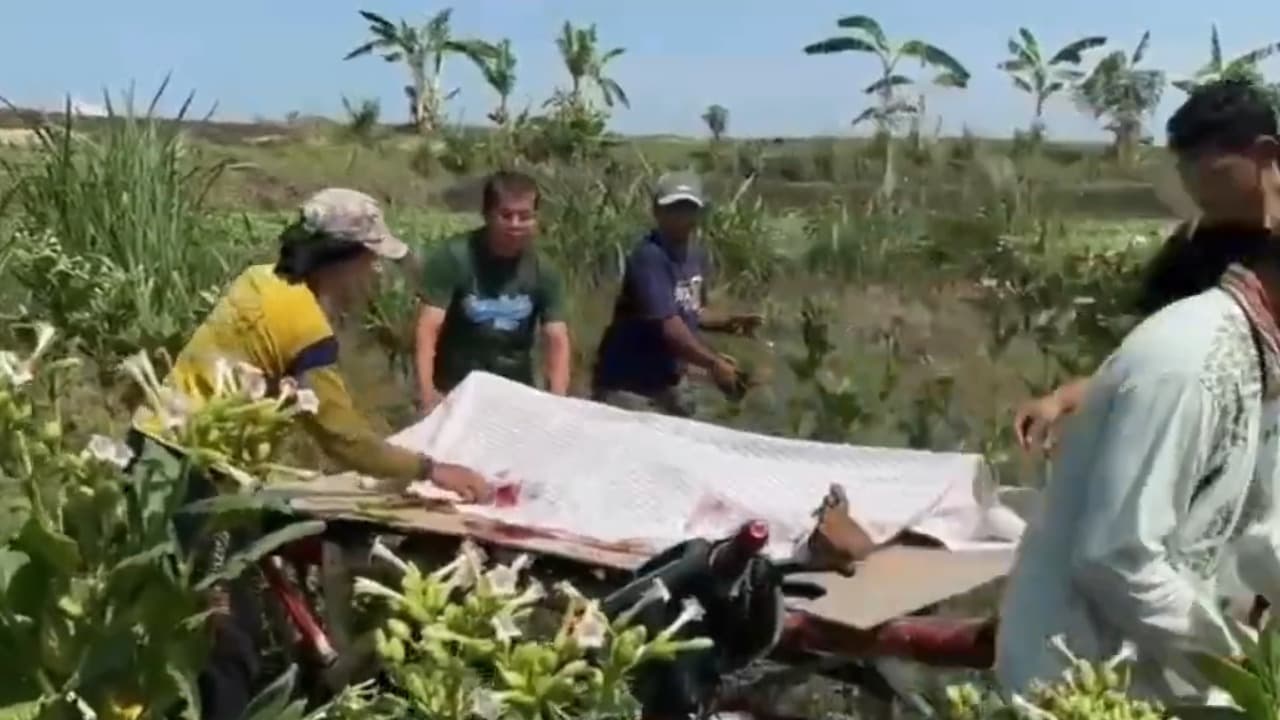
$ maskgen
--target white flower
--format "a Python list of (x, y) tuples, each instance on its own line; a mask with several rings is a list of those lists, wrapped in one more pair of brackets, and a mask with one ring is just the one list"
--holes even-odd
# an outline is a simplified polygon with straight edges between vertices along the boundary
[(696, 599), (692, 597), (688, 597), (683, 602), (683, 606), (680, 615), (666, 628), (659, 635), (666, 638), (674, 637), (685, 625), (700, 620), (705, 614), (705, 610)]
[(241, 490), (247, 491), (256, 489), (260, 484), (259, 480), (253, 475), (242, 469), (226, 463), (222, 463), (217, 468), (218, 471), (230, 477), (239, 485)]
[(433, 578), (459, 589), (467, 589), (475, 585), (481, 576), (486, 558), (484, 553), (471, 539), (466, 539), (462, 543), (458, 554), (454, 561), (432, 573)]
[(51, 325), (42, 323), (37, 326), (37, 339), (36, 344), (31, 354), (28, 359), (29, 363), (38, 359), (48, 348), (56, 334), (56, 329)]
[(555, 583), (553, 587), (556, 593), (561, 595), (573, 601), (585, 601), (586, 597), (570, 582), (566, 580)]
[(320, 403), (317, 395), (312, 389), (302, 388), (296, 391), (296, 397), (297, 407), (303, 412), (310, 414), (314, 414), (318, 412)]
[(235, 367), (235, 372), (239, 385), (238, 389), (251, 400), (256, 401), (265, 397), (267, 393), (267, 379), (262, 370), (248, 363), (238, 362)]
[(128, 466), (134, 456), (133, 452), (124, 444), (105, 436), (95, 434), (91, 438), (83, 454), (102, 462), (110, 464), (122, 469)]
[(608, 628), (608, 621), (600, 610), (598, 602), (590, 600), (575, 621), (571, 633), (571, 637), (578, 647), (585, 649), (595, 649), (603, 646)]
[(1058, 720), (1056, 716), (1036, 706), (1017, 693), (1013, 693), (1010, 697), (1010, 703), (1016, 711), (1018, 711), (1031, 720)]
[(185, 425), (194, 408), (190, 399), (182, 393), (171, 388), (161, 386), (155, 393), (157, 408), (162, 424), (167, 430), (175, 430)]
[(65, 700), (75, 706), (77, 711), (83, 720), (97, 720), (98, 716), (89, 704), (79, 694), (74, 691), (66, 691)]
[(1076, 663), (1080, 659), (1066, 646), (1065, 637), (1061, 634), (1053, 635), (1049, 640), (1050, 647), (1056, 651), (1072, 664)]
[(144, 390), (154, 390), (159, 384), (149, 357), (143, 352), (138, 352), (122, 361), (121, 369), (132, 377)]
[(483, 574), (491, 594), (501, 597), (508, 597), (516, 593), (521, 571), (530, 563), (529, 555), (521, 554), (513, 562), (510, 566), (504, 565), (498, 565)]
[(354, 582), (354, 590), (355, 594), (377, 596), (396, 601), (404, 601), (404, 595), (391, 589), (382, 584), (364, 577), (357, 577)]
[(225, 358), (220, 357), (215, 360), (213, 365), (214, 385), (214, 397), (223, 397), (236, 391), (237, 387), (237, 383), (230, 364)]
[(520, 595), (511, 601), (508, 606), (511, 609), (518, 609), (538, 602), (545, 598), (547, 594), (543, 586), (540, 582), (533, 580)]
[(372, 558), (379, 559), (391, 565), (402, 573), (407, 573), (410, 569), (410, 565), (396, 555), (382, 542), (380, 538), (375, 538), (370, 550), (370, 554)]
[(281, 400), (287, 400), (295, 395), (299, 388), (297, 380), (292, 377), (287, 376), (279, 381), (278, 398)]
[(1130, 641), (1125, 640), (1119, 650), (1114, 656), (1103, 663), (1107, 669), (1114, 669), (1126, 663), (1136, 660), (1137, 656), (1137, 650), (1136, 645)]
[(520, 628), (516, 625), (515, 620), (509, 613), (498, 613), (490, 620), (499, 642), (507, 643), (518, 638), (522, 635)]
[(615, 622), (620, 626), (628, 626), (634, 617), (648, 606), (658, 602), (665, 603), (669, 602), (672, 597), (664, 582), (656, 578), (635, 604), (618, 615)]
[(0, 353), (0, 378), (4, 379), (11, 385), (16, 387), (25, 384), (31, 380), (30, 373), (23, 372), (23, 364), (16, 354), (8, 351), (4, 351)]
[(499, 695), (491, 691), (485, 690), (475, 690), (472, 696), (472, 713), (483, 720), (498, 720), (503, 716), (505, 709), (505, 703)]

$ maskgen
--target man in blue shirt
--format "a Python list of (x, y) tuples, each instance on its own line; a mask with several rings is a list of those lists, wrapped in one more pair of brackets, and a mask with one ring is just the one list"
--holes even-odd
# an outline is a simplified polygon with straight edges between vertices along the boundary
[(699, 330), (751, 334), (760, 323), (758, 315), (739, 315), (717, 320), (708, 317), (705, 308), (711, 269), (704, 249), (695, 243), (696, 231), (706, 203), (700, 179), (691, 173), (669, 173), (659, 178), (654, 199), (655, 228), (640, 241), (627, 258), (623, 282), (612, 320), (600, 343), (593, 378), (593, 397), (599, 401), (635, 410), (657, 411), (680, 416), (692, 416), (693, 407), (681, 385), (688, 365), (703, 368), (726, 395), (742, 391), (744, 382), (733, 360), (710, 349), (700, 337)]

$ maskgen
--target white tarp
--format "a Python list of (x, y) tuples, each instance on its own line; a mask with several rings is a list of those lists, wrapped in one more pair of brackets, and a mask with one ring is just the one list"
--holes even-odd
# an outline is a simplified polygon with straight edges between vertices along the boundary
[[(785, 556), (813, 525), (813, 512), (834, 482), (844, 487), (855, 517), (878, 543), (908, 529), (932, 536), (954, 550), (1006, 547), (1020, 535), (1022, 522), (996, 502), (980, 456), (829, 444), (762, 436), (686, 419), (626, 411), (580, 399), (556, 397), (490, 374), (472, 373), (430, 416), (390, 438), (396, 444), (474, 468), (487, 476), (520, 482), (519, 501), (512, 507), (464, 506), (463, 511), (518, 525), (560, 531), (605, 542), (641, 542), (655, 551), (693, 536), (720, 537), (750, 518), (768, 521), (771, 532), (770, 555)], [(421, 483), (415, 492), (439, 496), (440, 490)]]

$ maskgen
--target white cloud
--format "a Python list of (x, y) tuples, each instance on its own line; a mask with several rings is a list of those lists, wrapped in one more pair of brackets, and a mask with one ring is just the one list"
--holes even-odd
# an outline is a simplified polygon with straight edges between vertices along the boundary
[(74, 98), (70, 101), (72, 112), (80, 116), (93, 117), (106, 117), (108, 113), (107, 109), (102, 105), (90, 103)]

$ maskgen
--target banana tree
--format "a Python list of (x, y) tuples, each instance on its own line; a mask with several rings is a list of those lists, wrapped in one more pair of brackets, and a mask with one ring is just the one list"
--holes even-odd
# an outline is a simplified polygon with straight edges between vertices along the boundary
[(1077, 86), (1076, 99), (1079, 105), (1097, 118), (1107, 121), (1106, 129), (1114, 134), (1114, 149), (1122, 165), (1132, 167), (1136, 160), (1138, 147), (1142, 139), (1145, 122), (1159, 104), (1167, 78), (1163, 71), (1140, 67), (1149, 47), (1150, 31), (1144, 33), (1135, 49), (1130, 54), (1118, 49), (1102, 58), (1085, 79)]
[(1236, 77), (1250, 80), (1262, 85), (1264, 81), (1257, 66), (1280, 51), (1280, 42), (1267, 44), (1229, 59), (1224, 58), (1217, 27), (1213, 25), (1211, 31), (1210, 60), (1189, 78), (1178, 79), (1171, 83), (1175, 88), (1189, 93), (1199, 85), (1225, 78)]
[(916, 80), (900, 72), (899, 67), (904, 60), (917, 60), (921, 67), (940, 71), (931, 81), (940, 87), (965, 88), (971, 74), (957, 59), (939, 47), (919, 39), (912, 39), (899, 43), (891, 42), (878, 22), (869, 16), (857, 15), (839, 19), (836, 26), (851, 31), (846, 35), (837, 36), (805, 46), (804, 53), (811, 55), (857, 52), (873, 55), (880, 64), (880, 77), (864, 89), (863, 93), (875, 98), (875, 105), (865, 110), (852, 121), (855, 126), (867, 121), (873, 121), (881, 134), (887, 136), (884, 180), (880, 192), (883, 197), (891, 196), (895, 188), (894, 147), (892, 136), (902, 118), (918, 114), (920, 110), (918, 101), (905, 96), (906, 89), (916, 84)]
[(1046, 60), (1038, 40), (1026, 27), (1018, 29), (1018, 37), (1008, 40), (1008, 49), (1011, 57), (998, 65), (999, 69), (1007, 73), (1017, 88), (1032, 96), (1034, 103), (1034, 113), (1031, 128), (1033, 135), (1041, 134), (1044, 128), (1043, 117), (1044, 107), (1050, 98), (1080, 81), (1084, 76), (1084, 72), (1078, 69), (1085, 52), (1105, 45), (1107, 38), (1102, 36), (1089, 36), (1078, 39), (1064, 46)]
[(446, 8), (435, 14), (423, 26), (414, 26), (402, 19), (397, 24), (376, 13), (365, 11), (358, 12), (369, 24), (369, 31), (372, 39), (349, 52), (343, 60), (350, 60), (377, 52), (389, 63), (404, 63), (410, 75), (410, 84), (405, 86), (404, 90), (410, 106), (411, 123), (424, 135), (441, 127), (443, 103), (457, 94), (456, 89), (446, 93), (440, 88), (445, 59), (450, 54), (484, 55), (488, 44), (479, 41), (455, 38), (452, 33), (451, 22), (452, 8)]
[(702, 117), (712, 135), (713, 141), (718, 143), (727, 131), (729, 120), (729, 110), (723, 106), (718, 104), (713, 104), (707, 108)]
[(613, 79), (605, 75), (605, 68), (609, 63), (625, 53), (625, 49), (619, 47), (600, 53), (596, 26), (576, 27), (566, 20), (555, 42), (571, 80), (570, 97), (574, 102), (582, 103), (584, 90), (589, 84), (598, 90), (606, 107), (612, 108), (616, 103), (629, 108), (629, 99), (620, 85)]
[(488, 118), (500, 127), (506, 127), (510, 121), (509, 100), (515, 89), (517, 60), (512, 48), (511, 39), (505, 39), (494, 45), (486, 45), (481, 53), (468, 53), (468, 57), (473, 61), (482, 74), (486, 82), (499, 98), (498, 106), (488, 113)]

